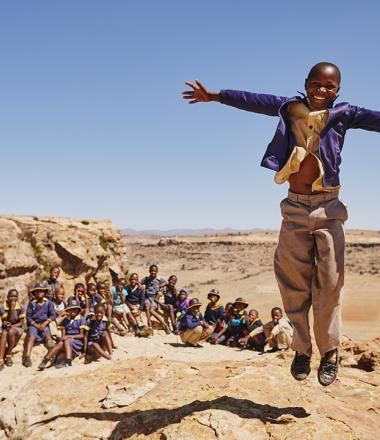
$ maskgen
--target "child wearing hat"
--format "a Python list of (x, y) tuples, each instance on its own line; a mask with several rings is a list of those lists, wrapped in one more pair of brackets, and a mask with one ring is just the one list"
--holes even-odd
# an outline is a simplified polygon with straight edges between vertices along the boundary
[(87, 318), (86, 325), (86, 332), (84, 340), (84, 347), (86, 354), (91, 355), (86, 357), (86, 361), (89, 361), (90, 356), (99, 357), (103, 357), (110, 361), (112, 354), (112, 339), (109, 330), (110, 322), (106, 315), (106, 311), (104, 305), (99, 303), (94, 307), (94, 315)]
[(217, 289), (213, 288), (209, 292), (207, 297), (209, 301), (209, 303), (206, 308), (205, 313), (205, 320), (207, 323), (216, 327), (217, 324), (222, 322), (224, 313), (224, 307), (220, 301), (220, 294)]
[(201, 347), (201, 342), (209, 338), (213, 331), (213, 327), (212, 327), (205, 321), (203, 316), (200, 311), (200, 308), (202, 305), (199, 300), (199, 299), (195, 298), (190, 301), (189, 307), (186, 312), (180, 321), (179, 334), (183, 343), (191, 345), (195, 347)]
[[(0, 371), (4, 368), (4, 364), (9, 367), (13, 365), (12, 357), (13, 355), (13, 351), (22, 335), (23, 330), (22, 328), (25, 316), (25, 310), (23, 306), (18, 303), (18, 291), (15, 289), (10, 289), (7, 295), (7, 298), (4, 304), (0, 305), (0, 316), (2, 324), (0, 334), (1, 334), (0, 341)], [(5, 361), (3, 360), (5, 355)]]
[(35, 342), (40, 343), (42, 342), (46, 344), (48, 348), (54, 346), (54, 342), (52, 339), (49, 324), (56, 319), (56, 314), (52, 302), (45, 297), (45, 294), (49, 289), (38, 282), (31, 291), (32, 298), (29, 302), (27, 309), (26, 315), (28, 327), (27, 336), (24, 343), (23, 364), (26, 367), (31, 367), (32, 364), (30, 356)]
[(248, 306), (248, 304), (244, 298), (238, 297), (233, 304), (231, 316), (228, 326), (229, 334), (230, 335), (226, 342), (228, 346), (236, 347), (239, 343), (239, 339), (243, 338), (247, 325), (247, 314), (246, 310)]
[(80, 314), (82, 309), (80, 303), (72, 300), (71, 304), (65, 308), (66, 316), (62, 321), (60, 327), (62, 332), (60, 340), (54, 347), (50, 349), (39, 365), (38, 369), (41, 370), (45, 369), (48, 363), (62, 352), (65, 354), (65, 361), (63, 365), (69, 368), (72, 364), (72, 360), (73, 356), (79, 356), (83, 353), (84, 345), (84, 334), (86, 327), (86, 322), (83, 316)]

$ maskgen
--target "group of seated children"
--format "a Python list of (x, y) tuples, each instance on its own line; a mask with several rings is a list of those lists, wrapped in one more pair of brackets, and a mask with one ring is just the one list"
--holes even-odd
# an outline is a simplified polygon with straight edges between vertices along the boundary
[(85, 358), (90, 361), (99, 357), (110, 359), (115, 348), (111, 332), (111, 323), (120, 336), (132, 331), (135, 336), (149, 336), (153, 334), (152, 319), (153, 317), (167, 333), (179, 334), (182, 342), (190, 346), (199, 347), (203, 341), (237, 347), (264, 351), (265, 346), (271, 347), (271, 351), (285, 350), (290, 347), (293, 329), (278, 307), (271, 310), (272, 320), (263, 326), (256, 310), (252, 309), (247, 313), (248, 303), (242, 298), (237, 298), (234, 303), (228, 303), (223, 307), (218, 290), (212, 289), (208, 294), (209, 302), (203, 316), (200, 310), (202, 305), (197, 298), (191, 299), (187, 289), (176, 289), (177, 277), (173, 275), (166, 281), (162, 278), (158, 278), (158, 266), (152, 265), (149, 270), (149, 275), (140, 280), (136, 273), (130, 274), (128, 286), (125, 278), (120, 278), (110, 290), (105, 283), (77, 283), (71, 296), (65, 302), (65, 291), (58, 279), (60, 272), (58, 266), (51, 269), (49, 279), (41, 284), (36, 284), (30, 292), (30, 300), (26, 309), (19, 303), (17, 289), (10, 289), (4, 304), (0, 306), (0, 371), (6, 366), (12, 366), (13, 351), (23, 333), (25, 316), (27, 325), (22, 362), (25, 367), (32, 366), (31, 353), (35, 343), (44, 343), (48, 351), (38, 367), (41, 371), (50, 363), (65, 366), (71, 366), (73, 357)]
[(234, 303), (228, 302), (224, 308), (220, 300), (220, 293), (215, 288), (208, 293), (209, 302), (203, 315), (200, 310), (202, 305), (197, 298), (191, 299), (186, 311), (179, 319), (179, 335), (185, 344), (201, 348), (201, 342), (207, 341), (213, 344), (223, 344), (233, 347), (247, 348), (263, 352), (265, 347), (269, 347), (269, 352), (282, 351), (289, 349), (292, 341), (293, 329), (288, 319), (283, 316), (282, 308), (276, 307), (271, 310), (271, 321), (265, 324), (259, 319), (258, 310), (252, 309), (247, 314), (248, 303), (241, 297), (237, 298)]

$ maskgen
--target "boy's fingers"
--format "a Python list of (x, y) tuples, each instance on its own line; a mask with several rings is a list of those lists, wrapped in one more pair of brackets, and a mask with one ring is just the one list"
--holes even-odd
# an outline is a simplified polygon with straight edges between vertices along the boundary
[(199, 80), (196, 80), (196, 83), (203, 92), (207, 94), (207, 90), (206, 89), (203, 85)]
[(185, 84), (191, 87), (195, 90), (198, 90), (198, 87), (194, 84), (190, 82), (185, 82)]
[(189, 101), (189, 104), (193, 104), (199, 102), (197, 99), (193, 99), (195, 100)]

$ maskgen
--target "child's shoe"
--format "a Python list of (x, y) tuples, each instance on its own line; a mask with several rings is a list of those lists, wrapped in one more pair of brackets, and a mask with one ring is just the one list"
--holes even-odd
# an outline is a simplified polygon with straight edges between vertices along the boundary
[(0, 363), (0, 370), (1, 372), (4, 368), (4, 363)]
[(8, 368), (9, 367), (13, 366), (13, 362), (12, 357), (8, 355), (8, 356), (5, 357), (5, 364)]
[(38, 370), (42, 371), (43, 370), (46, 368), (49, 362), (49, 359), (45, 357), (44, 357), (38, 367)]
[(310, 373), (311, 369), (310, 368), (310, 362), (311, 358), (308, 356), (304, 354), (297, 352), (296, 353), (291, 365), (291, 373), (294, 378), (295, 379), (299, 381), (304, 380), (305, 380)]
[(165, 333), (168, 335), (172, 334), (171, 333), (171, 331), (168, 325), (166, 325), (165, 328)]
[(339, 354), (338, 349), (335, 349), (328, 352), (321, 358), (320, 365), (318, 369), (318, 379), (319, 383), (323, 386), (327, 386), (331, 384), (335, 381), (338, 372)]
[(28, 368), (32, 366), (32, 362), (30, 357), (28, 356), (24, 358), (23, 362), (23, 366)]

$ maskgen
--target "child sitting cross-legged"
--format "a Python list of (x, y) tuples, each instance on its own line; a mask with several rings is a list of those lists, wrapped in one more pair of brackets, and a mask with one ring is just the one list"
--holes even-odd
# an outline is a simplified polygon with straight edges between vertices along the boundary
[(84, 334), (86, 327), (86, 322), (84, 318), (81, 314), (81, 306), (79, 302), (73, 299), (70, 304), (65, 310), (67, 316), (61, 322), (60, 326), (62, 334), (59, 342), (52, 348), (48, 352), (41, 362), (38, 368), (40, 370), (45, 369), (48, 363), (62, 352), (64, 352), (65, 357), (64, 366), (69, 368), (72, 364), (72, 357), (82, 355), (84, 347)]
[[(10, 289), (7, 295), (7, 298), (4, 304), (0, 306), (0, 317), (3, 325), (0, 328), (0, 371), (4, 368), (4, 364), (10, 368), (13, 364), (12, 358), (13, 354), (13, 351), (22, 335), (23, 330), (22, 328), (25, 316), (25, 311), (22, 305), (19, 304), (18, 299), (18, 291), (15, 289)], [(5, 355), (5, 361), (3, 360)]]
[(184, 316), (180, 319), (179, 332), (182, 341), (186, 344), (191, 345), (195, 347), (199, 347), (203, 346), (200, 343), (205, 340), (212, 334), (213, 328), (205, 321), (203, 316), (200, 311), (200, 308), (202, 305), (198, 299), (194, 297), (190, 302), (189, 306)]
[(248, 348), (259, 351), (263, 352), (266, 340), (264, 333), (263, 324), (259, 317), (258, 310), (253, 309), (248, 312), (248, 318), (246, 327), (245, 336), (238, 340), (242, 348)]
[(86, 362), (93, 360), (93, 358), (103, 357), (110, 360), (112, 355), (112, 342), (109, 329), (110, 321), (105, 315), (105, 309), (104, 305), (99, 303), (94, 307), (94, 315), (88, 318), (86, 322), (86, 329), (87, 331), (85, 335), (84, 341), (86, 356)]
[(270, 352), (283, 351), (287, 350), (291, 347), (293, 332), (293, 328), (288, 319), (283, 316), (282, 308), (278, 307), (274, 307), (271, 311), (272, 320), (265, 324), (263, 327), (266, 339), (266, 343), (271, 347)]
[(227, 339), (226, 343), (228, 346), (237, 347), (239, 344), (239, 339), (241, 339), (246, 331), (247, 323), (247, 314), (246, 310), (248, 306), (248, 304), (244, 298), (239, 297), (235, 301), (232, 308), (231, 315), (228, 325), (229, 338)]

